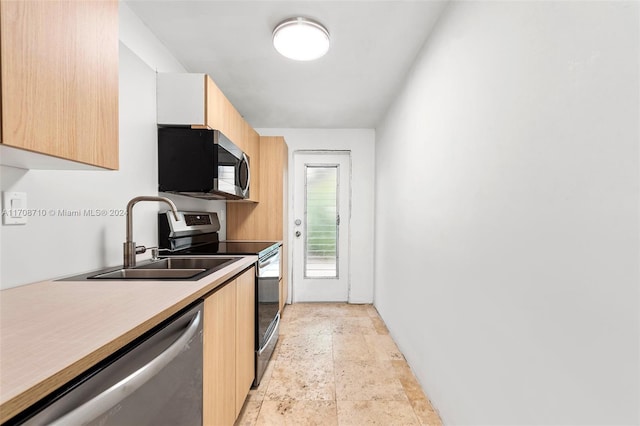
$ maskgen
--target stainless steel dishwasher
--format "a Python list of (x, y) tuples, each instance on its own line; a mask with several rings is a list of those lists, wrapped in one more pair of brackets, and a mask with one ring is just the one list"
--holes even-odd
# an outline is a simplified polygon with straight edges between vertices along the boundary
[(16, 424), (69, 426), (86, 425), (140, 426), (145, 425), (202, 425), (202, 373), (203, 353), (202, 336), (203, 304), (200, 302), (187, 308), (129, 345), (121, 351), (83, 375), (26, 413), (14, 419)]

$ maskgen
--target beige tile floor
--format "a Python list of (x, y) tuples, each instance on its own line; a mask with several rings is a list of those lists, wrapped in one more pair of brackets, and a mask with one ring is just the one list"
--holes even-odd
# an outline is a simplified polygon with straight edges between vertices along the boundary
[(301, 304), (286, 305), (282, 316), (280, 338), (259, 387), (251, 391), (235, 425), (442, 425), (439, 417), (418, 383), (395, 343), (389, 335), (386, 327), (373, 305), (353, 305), (333, 303)]

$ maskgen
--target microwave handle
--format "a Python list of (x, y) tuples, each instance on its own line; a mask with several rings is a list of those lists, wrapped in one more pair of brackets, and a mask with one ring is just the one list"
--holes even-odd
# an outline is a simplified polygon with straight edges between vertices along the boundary
[(247, 165), (247, 181), (246, 188), (242, 188), (243, 192), (246, 192), (247, 189), (250, 188), (251, 176), (251, 170), (249, 160), (246, 154), (243, 151), (242, 158), (242, 162), (245, 162)]

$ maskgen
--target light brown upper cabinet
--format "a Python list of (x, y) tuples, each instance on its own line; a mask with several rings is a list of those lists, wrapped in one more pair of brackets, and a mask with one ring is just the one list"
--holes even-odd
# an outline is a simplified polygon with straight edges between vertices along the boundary
[(288, 147), (283, 137), (270, 137), (260, 136), (260, 167), (259, 171), (260, 187), (260, 204), (254, 205), (235, 203), (227, 203), (227, 240), (255, 240), (282, 241), (282, 279), (280, 285), (280, 308), (282, 308), (287, 298), (288, 282), (287, 252), (288, 248), (287, 235), (288, 213)]
[(110, 169), (118, 169), (118, 0), (80, 1), (31, 0), (27, 1), (0, 1), (1, 139), (2, 164), (25, 168), (46, 168), (63, 169), (100, 167)]
[(194, 128), (207, 128), (221, 131), (224, 135), (249, 156), (251, 169), (250, 201), (258, 202), (259, 186), (258, 174), (260, 151), (259, 136), (255, 130), (250, 126), (209, 76), (201, 73), (158, 73), (157, 78), (157, 118), (159, 126), (190, 126)]

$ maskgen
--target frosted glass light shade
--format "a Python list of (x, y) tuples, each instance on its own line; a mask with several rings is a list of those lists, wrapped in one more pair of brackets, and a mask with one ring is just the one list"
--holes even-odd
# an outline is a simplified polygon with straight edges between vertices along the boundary
[(323, 56), (327, 53), (330, 44), (328, 31), (320, 24), (305, 18), (298, 17), (288, 19), (280, 23), (273, 31), (273, 44), (275, 48), (279, 53), (288, 58), (299, 61), (308, 61), (317, 59)]

